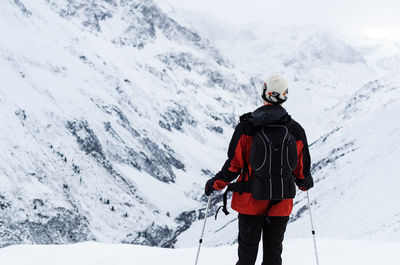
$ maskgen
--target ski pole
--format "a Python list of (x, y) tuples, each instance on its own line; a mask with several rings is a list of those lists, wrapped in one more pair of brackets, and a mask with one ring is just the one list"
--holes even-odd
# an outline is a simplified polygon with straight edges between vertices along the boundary
[(199, 244), (196, 257), (195, 264), (196, 265), (197, 265), (200, 251), (201, 245), (203, 241), (203, 237), (206, 224), (207, 217), (208, 215), (208, 211), (210, 207), (211, 203), (212, 194), (210, 194), (208, 201), (208, 202), (205, 214), (204, 222), (202, 230), (200, 239), (199, 240)]
[(311, 210), (311, 206), (310, 202), (309, 195), (308, 191), (306, 191), (307, 193), (308, 207), (310, 215), (311, 226), (313, 238), (315, 252), (316, 260), (317, 265), (319, 265), (317, 250), (315, 235), (315, 231), (313, 223), (312, 215)]

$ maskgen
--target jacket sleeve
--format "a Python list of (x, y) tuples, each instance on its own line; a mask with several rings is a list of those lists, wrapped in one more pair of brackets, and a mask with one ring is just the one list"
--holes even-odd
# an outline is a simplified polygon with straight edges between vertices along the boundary
[(296, 138), (296, 142), (298, 154), (298, 162), (295, 170), (294, 171), (294, 175), (296, 178), (296, 183), (299, 188), (308, 189), (313, 187), (313, 179), (310, 172), (311, 160), (306, 135), (304, 129), (300, 127), (298, 131), (298, 134)]
[(224, 164), (220, 172), (216, 173), (213, 189), (220, 190), (226, 187), (229, 183), (235, 179), (241, 174), (242, 170), (245, 166), (245, 163), (243, 158), (246, 151), (247, 140), (248, 136), (245, 135), (245, 126), (246, 121), (241, 121), (236, 127), (229, 145), (228, 152), (228, 158)]

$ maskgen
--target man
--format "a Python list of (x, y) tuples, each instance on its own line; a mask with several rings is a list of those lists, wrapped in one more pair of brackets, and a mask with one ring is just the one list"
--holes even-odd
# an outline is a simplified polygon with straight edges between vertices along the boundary
[[(262, 234), (263, 240), (263, 265), (281, 265), (282, 244), (287, 223), (293, 207), (293, 199), (295, 195), (295, 183), (301, 190), (305, 191), (313, 187), (313, 181), (310, 171), (310, 156), (305, 131), (299, 124), (291, 118), (281, 104), (286, 101), (288, 94), (288, 86), (286, 80), (278, 75), (272, 75), (264, 84), (262, 94), (264, 105), (253, 112), (242, 115), (231, 140), (228, 151), (228, 158), (220, 171), (206, 183), (205, 192), (208, 197), (215, 190), (219, 190), (236, 185), (243, 184), (240, 189), (232, 188), (233, 192), (231, 207), (239, 213), (238, 260), (237, 265), (255, 265), (259, 243)], [(265, 143), (272, 137), (267, 134), (277, 130), (286, 130), (285, 138), (281, 142), (282, 147), (272, 144), (270, 150)], [(257, 141), (263, 143), (265, 149), (261, 155), (254, 150)], [(289, 142), (291, 136), (293, 138), (294, 152), (294, 160), (290, 159)], [(272, 186), (272, 180), (280, 179), (278, 188)], [(256, 195), (259, 190), (268, 190), (268, 194)], [(283, 178), (283, 172), (289, 168), (289, 177)], [(255, 165), (257, 159), (263, 163), (260, 167)], [(229, 183), (239, 177), (235, 184)], [(274, 157), (275, 149), (279, 154)], [(261, 187), (265, 181), (267, 187)], [(292, 167), (289, 160), (294, 161)], [(274, 178), (274, 174), (281, 178)], [(254, 170), (251, 165), (258, 168)], [(272, 195), (273, 192), (280, 195)], [(259, 199), (264, 197), (269, 199)]]

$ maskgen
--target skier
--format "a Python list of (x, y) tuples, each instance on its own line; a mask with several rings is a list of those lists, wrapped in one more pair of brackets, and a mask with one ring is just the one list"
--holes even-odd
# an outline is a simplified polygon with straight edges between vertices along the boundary
[[(262, 95), (265, 104), (253, 112), (242, 115), (239, 123), (236, 127), (229, 145), (228, 158), (220, 171), (212, 178), (208, 180), (205, 186), (205, 193), (208, 197), (214, 190), (221, 190), (228, 186), (228, 190), (234, 191), (230, 207), (238, 212), (239, 227), (238, 242), (238, 261), (235, 265), (255, 265), (261, 234), (263, 238), (263, 260), (262, 265), (281, 265), (282, 244), (286, 228), (293, 206), (293, 199), (296, 193), (295, 184), (304, 192), (314, 186), (310, 170), (310, 156), (305, 131), (286, 111), (281, 105), (288, 97), (288, 86), (286, 81), (281, 75), (273, 75), (264, 83)], [(281, 131), (285, 138), (279, 141), (279, 145), (273, 142), (278, 139)], [(294, 158), (291, 150), (294, 144)], [(270, 143), (270, 149), (266, 143)], [(230, 183), (236, 179), (236, 183)], [(273, 154), (278, 151), (278, 155)]]

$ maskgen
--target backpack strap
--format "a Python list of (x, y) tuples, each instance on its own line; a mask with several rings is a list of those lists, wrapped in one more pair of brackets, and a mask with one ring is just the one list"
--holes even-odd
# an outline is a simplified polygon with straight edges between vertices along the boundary
[(228, 185), (226, 190), (223, 195), (223, 205), (219, 206), (215, 215), (215, 220), (217, 219), (218, 213), (221, 208), (225, 215), (229, 215), (229, 211), (227, 209), (227, 198), (228, 192), (232, 191), (235, 192), (239, 192), (240, 194), (244, 192), (251, 192), (250, 185), (249, 181), (239, 181), (241, 182), (232, 183)]
[(223, 195), (223, 205), (219, 206), (216, 212), (215, 216), (215, 220), (217, 220), (218, 213), (221, 208), (225, 215), (228, 215), (229, 213), (227, 209), (227, 194), (229, 190), (230, 192), (229, 184), (226, 190)]
[(269, 218), (268, 213), (271, 208), (281, 202), (283, 200), (271, 200), (270, 199), (269, 204), (266, 210), (265, 215), (265, 219), (268, 224), (272, 223), (271, 222), (271, 220)]
[(289, 129), (289, 127), (293, 126), (294, 122), (290, 115), (285, 116), (281, 121), (281, 124), (285, 126)]
[[(217, 220), (217, 218), (219, 211), (221, 208), (225, 215), (229, 215), (229, 211), (227, 209), (227, 195), (229, 191), (234, 191), (229, 185), (233, 185), (231, 184), (229, 184), (227, 188), (223, 195), (223, 205), (219, 206), (216, 212), (215, 216), (215, 220)], [(272, 206), (276, 205), (282, 201), (283, 200), (270, 200), (269, 204), (266, 211), (265, 216), (267, 222), (270, 223), (270, 221), (268, 217), (268, 213)], [(247, 192), (250, 192), (250, 187), (248, 183), (247, 184), (249, 191)], [(237, 184), (238, 183), (233, 183), (233, 184)]]
[(252, 113), (250, 112), (246, 113), (245, 112), (242, 116), (241, 114), (239, 121), (240, 119), (240, 122), (248, 121), (250, 118)]

